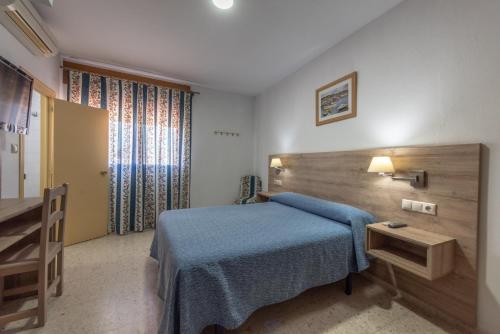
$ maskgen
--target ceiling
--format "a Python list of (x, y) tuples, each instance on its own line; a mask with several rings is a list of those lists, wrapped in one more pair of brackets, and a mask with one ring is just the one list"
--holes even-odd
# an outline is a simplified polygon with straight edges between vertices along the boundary
[(224, 11), (216, 8), (209, 0), (55, 0), (53, 8), (42, 5), (36, 5), (41, 15), (52, 30), (62, 54), (154, 73), (221, 90), (249, 95), (257, 95), (360, 28), (398, 4), (402, 0), (235, 0), (234, 8)]

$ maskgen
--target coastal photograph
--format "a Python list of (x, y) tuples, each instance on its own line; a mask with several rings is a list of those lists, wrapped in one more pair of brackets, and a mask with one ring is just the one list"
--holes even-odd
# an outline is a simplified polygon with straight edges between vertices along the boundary
[(349, 99), (349, 95), (348, 84), (346, 83), (327, 91), (321, 95), (321, 116), (324, 117), (335, 114), (348, 111), (349, 109), (348, 103)]
[(328, 84), (316, 90), (316, 125), (318, 126), (345, 119), (356, 117), (356, 105), (357, 73), (354, 72)]

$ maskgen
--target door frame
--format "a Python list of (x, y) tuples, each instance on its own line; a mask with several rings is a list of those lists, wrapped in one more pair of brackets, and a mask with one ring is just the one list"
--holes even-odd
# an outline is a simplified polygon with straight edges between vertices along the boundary
[[(40, 94), (41, 98), (40, 122), (41, 130), (40, 153), (40, 196), (42, 196), (44, 188), (52, 186), (51, 179), (51, 151), (50, 147), (51, 141), (51, 128), (50, 115), (53, 110), (53, 99), (56, 98), (56, 92), (43, 82), (21, 67), (22, 70), (33, 78), (33, 90)], [(25, 161), (24, 157), (25, 153), (25, 138), (20, 133), (18, 143), (18, 165), (18, 199), (24, 199), (24, 189)]]

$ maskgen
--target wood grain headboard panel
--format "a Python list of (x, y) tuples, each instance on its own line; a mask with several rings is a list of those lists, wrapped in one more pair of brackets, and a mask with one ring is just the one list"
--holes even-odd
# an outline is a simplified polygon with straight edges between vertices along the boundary
[[(278, 192), (291, 191), (356, 206), (374, 214), (380, 222), (388, 220), (403, 222), (418, 228), (451, 236), (457, 238), (457, 246), (454, 273), (432, 282), (395, 268), (399, 286), (402, 291), (435, 308), (471, 327), (476, 327), (477, 309), (477, 266), (481, 150), (480, 143), (466, 145), (436, 146), (416, 146), (322, 153), (290, 154), (273, 155), (268, 158), (280, 157), (286, 170), (277, 176), (270, 168), (268, 190)], [(413, 188), (407, 181), (394, 181), (389, 177), (382, 177), (372, 173), (367, 173), (367, 169), (373, 156), (391, 156), (396, 170), (403, 171), (423, 169), (427, 172), (427, 187), (422, 189)], [(401, 210), (401, 199), (407, 199), (437, 203), (437, 216), (433, 216)], [(371, 274), (390, 283), (386, 267), (376, 260), (369, 270)], [(275, 185), (274, 180), (282, 180), (282, 186)]]

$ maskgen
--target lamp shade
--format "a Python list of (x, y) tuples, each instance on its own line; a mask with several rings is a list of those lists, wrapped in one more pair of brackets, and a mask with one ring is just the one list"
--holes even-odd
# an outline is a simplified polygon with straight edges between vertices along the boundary
[(395, 171), (391, 158), (386, 156), (382, 156), (380, 157), (373, 157), (370, 165), (368, 169), (369, 174), (370, 173), (394, 173)]
[(271, 161), (270, 167), (273, 168), (282, 168), (283, 166), (280, 158), (273, 158)]

